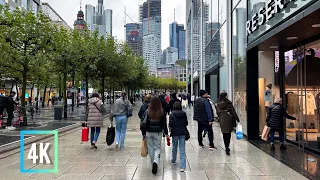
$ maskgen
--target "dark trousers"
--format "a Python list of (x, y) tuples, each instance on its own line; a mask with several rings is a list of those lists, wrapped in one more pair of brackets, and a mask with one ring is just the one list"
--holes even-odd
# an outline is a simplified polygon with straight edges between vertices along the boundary
[(3, 115), (4, 108), (2, 107), (0, 107), (0, 116), (4, 116)]
[(227, 133), (223, 133), (223, 138), (225, 146), (225, 148), (229, 148), (231, 137), (231, 132)]
[(214, 146), (213, 139), (213, 134), (212, 125), (209, 125), (209, 121), (208, 124), (204, 124), (198, 123), (198, 142), (200, 146), (203, 146), (203, 137), (202, 135), (204, 134), (202, 134), (205, 129), (208, 132), (209, 146)]
[(270, 131), (270, 143), (272, 143), (273, 145), (274, 141), (274, 136), (276, 131), (280, 132), (279, 133), (279, 137), (280, 143), (284, 143), (284, 130), (276, 130), (271, 128)]
[(8, 117), (7, 120), (7, 126), (12, 126), (12, 120), (14, 116), (13, 111), (14, 110), (7, 110)]

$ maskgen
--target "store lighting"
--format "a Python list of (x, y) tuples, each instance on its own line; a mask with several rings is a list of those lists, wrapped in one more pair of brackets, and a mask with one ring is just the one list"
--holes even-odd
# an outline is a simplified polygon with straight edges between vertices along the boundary
[(285, 39), (290, 40), (294, 40), (299, 38), (297, 37), (288, 37)]
[(311, 26), (314, 28), (320, 28), (320, 24), (315, 24)]
[(277, 49), (279, 47), (277, 46), (271, 46), (268, 48), (273, 49)]

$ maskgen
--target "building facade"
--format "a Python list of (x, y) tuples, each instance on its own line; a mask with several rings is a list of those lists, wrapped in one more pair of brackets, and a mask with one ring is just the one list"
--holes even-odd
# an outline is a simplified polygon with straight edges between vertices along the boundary
[[(320, 179), (318, 155), (320, 151), (320, 140), (319, 136), (320, 124), (319, 112), (320, 102), (319, 74), (320, 60), (320, 29), (320, 0), (310, 0), (281, 1), (273, 0), (245, 0), (229, 1), (219, 0), (215, 1), (207, 0), (193, 1), (189, 0), (187, 4), (187, 25), (186, 32), (187, 50), (186, 54), (191, 63), (187, 65), (194, 65), (197, 60), (195, 56), (195, 46), (199, 44), (199, 51), (205, 53), (205, 57), (200, 58), (206, 66), (205, 71), (205, 78), (198, 79), (199, 74), (193, 69), (192, 81), (187, 83), (192, 86), (195, 96), (200, 88), (199, 82), (204, 81), (204, 87), (209, 93), (215, 102), (222, 91), (228, 92), (228, 98), (232, 101), (243, 128), (243, 132), (249, 141), (272, 155), (281, 154), (281, 159), (287, 159), (288, 163), (293, 162), (290, 167), (301, 173), (310, 179)], [(266, 112), (276, 98), (282, 98), (283, 106), (289, 115), (294, 116), (297, 120), (284, 119), (282, 129), (290, 150), (283, 152), (276, 151), (270, 153), (269, 142), (261, 141), (262, 132), (266, 123)], [(205, 34), (206, 45), (202, 48), (200, 43), (196, 44), (194, 36), (198, 33), (200, 38)], [(205, 4), (209, 4), (209, 16), (208, 21), (200, 12), (205, 12)], [(206, 28), (200, 29), (198, 24), (206, 24)], [(201, 3), (204, 7), (201, 11)], [(195, 21), (200, 19), (200, 23)]]
[(139, 56), (141, 56), (143, 55), (142, 50), (142, 46), (143, 38), (141, 30), (141, 25), (138, 23), (129, 23), (125, 25), (126, 37), (126, 42), (128, 46), (133, 52), (135, 54)]
[(86, 22), (84, 20), (84, 14), (82, 10), (81, 9), (78, 11), (77, 18), (74, 22), (74, 30), (78, 30), (79, 31), (83, 30), (87, 28)]
[(47, 15), (51, 19), (52, 23), (57, 25), (59, 27), (63, 27), (67, 29), (71, 29), (71, 28), (63, 19), (48, 3), (42, 3), (42, 9), (43, 13)]
[(88, 29), (92, 34), (94, 31), (98, 31), (99, 35), (100, 36), (104, 36), (105, 38), (109, 35), (112, 36), (112, 29), (113, 15), (113, 11), (110, 9), (104, 9), (103, 0), (98, 0), (98, 4), (95, 8), (93, 5), (87, 4), (85, 7), (85, 20), (87, 24)]
[(157, 65), (160, 64), (161, 58), (161, 45), (159, 36), (158, 36), (154, 34), (148, 34), (150, 35), (143, 36), (143, 56), (147, 65), (149, 72), (150, 75), (152, 75), (156, 76), (157, 70)]
[(165, 64), (175, 64), (178, 60), (178, 50), (177, 48), (169, 47), (165, 49), (163, 54), (165, 57), (165, 62), (166, 60)]
[(174, 22), (169, 25), (169, 31), (170, 43), (170, 47), (173, 47), (178, 49), (178, 58), (181, 59), (185, 59), (185, 34), (184, 25), (177, 24), (177, 22)]

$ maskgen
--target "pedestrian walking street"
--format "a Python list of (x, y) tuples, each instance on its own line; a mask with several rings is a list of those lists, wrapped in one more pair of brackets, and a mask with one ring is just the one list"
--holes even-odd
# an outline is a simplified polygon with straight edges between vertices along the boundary
[[(149, 180), (181, 180), (185, 179), (190, 180), (263, 180), (302, 180), (306, 178), (290, 168), (260, 150), (245, 140), (237, 140), (233, 134), (231, 145), (231, 157), (225, 154), (221, 131), (218, 124), (214, 123), (214, 142), (217, 149), (209, 152), (207, 138), (204, 150), (199, 148), (197, 140), (197, 123), (192, 120), (192, 109), (188, 109), (189, 129), (191, 136), (190, 140), (186, 142), (187, 167), (185, 172), (179, 172), (179, 158), (177, 158), (177, 164), (171, 164), (170, 160), (172, 148), (165, 143), (165, 138), (163, 138), (161, 160), (157, 175), (151, 174), (151, 163), (148, 157), (141, 157), (140, 153), (141, 143), (141, 134), (139, 128), (140, 121), (137, 115), (140, 106), (136, 105), (133, 117), (129, 118), (128, 126), (125, 143), (125, 148), (123, 151), (115, 150), (115, 145), (107, 146), (105, 142), (107, 128), (110, 123), (106, 119), (97, 144), (98, 150), (91, 149), (89, 142), (81, 143), (81, 129), (80, 125), (76, 130), (64, 136), (59, 137), (59, 151), (58, 155), (59, 169), (58, 173), (36, 174), (32, 173), (20, 174), (20, 167), (19, 154), (15, 154), (0, 160), (0, 164), (1, 180), (45, 180), (49, 179), (68, 180), (128, 180), (132, 179)], [(40, 165), (32, 164), (32, 160), (25, 160), (25, 168), (32, 169), (51, 169), (50, 165)], [(53, 154), (52, 149), (49, 154)]]

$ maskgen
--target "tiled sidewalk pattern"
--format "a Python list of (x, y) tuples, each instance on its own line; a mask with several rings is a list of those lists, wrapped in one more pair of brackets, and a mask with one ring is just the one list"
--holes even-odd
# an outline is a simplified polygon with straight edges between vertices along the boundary
[[(306, 179), (298, 173), (263, 152), (251, 144), (244, 140), (236, 140), (234, 136), (232, 137), (231, 148), (231, 157), (226, 156), (221, 133), (218, 124), (214, 125), (214, 140), (217, 150), (209, 151), (207, 147), (204, 149), (199, 149), (196, 136), (197, 128), (197, 123), (192, 120), (191, 109), (188, 113), (189, 121), (189, 130), (191, 134), (191, 139), (186, 143), (187, 159), (187, 168), (185, 173), (179, 172), (179, 164), (174, 165), (170, 164), (171, 148), (166, 145), (163, 137), (161, 162), (157, 176), (152, 175), (151, 170), (151, 164), (149, 158), (140, 157), (141, 135), (139, 128), (139, 122), (136, 109), (133, 117), (129, 119), (128, 129), (126, 139), (125, 150), (121, 151), (116, 151), (113, 145), (109, 147), (104, 143), (105, 139), (108, 122), (106, 122), (97, 144), (98, 150), (90, 149), (89, 143), (80, 144), (81, 128), (74, 132), (59, 138), (59, 172), (55, 174), (21, 174), (19, 171), (19, 154), (14, 155), (0, 160), (0, 164), (1, 180), (18, 180), (22, 179), (31, 180), (45, 180), (49, 179), (68, 180), (74, 180), (78, 179), (85, 180), (121, 180), (137, 179), (146, 180), (178, 180), (182, 179), (195, 180), (236, 180), (240, 179), (249, 180), (301, 180)], [(26, 168), (32, 168), (36, 169), (49, 167), (42, 165), (34, 165), (29, 161), (25, 161)]]

